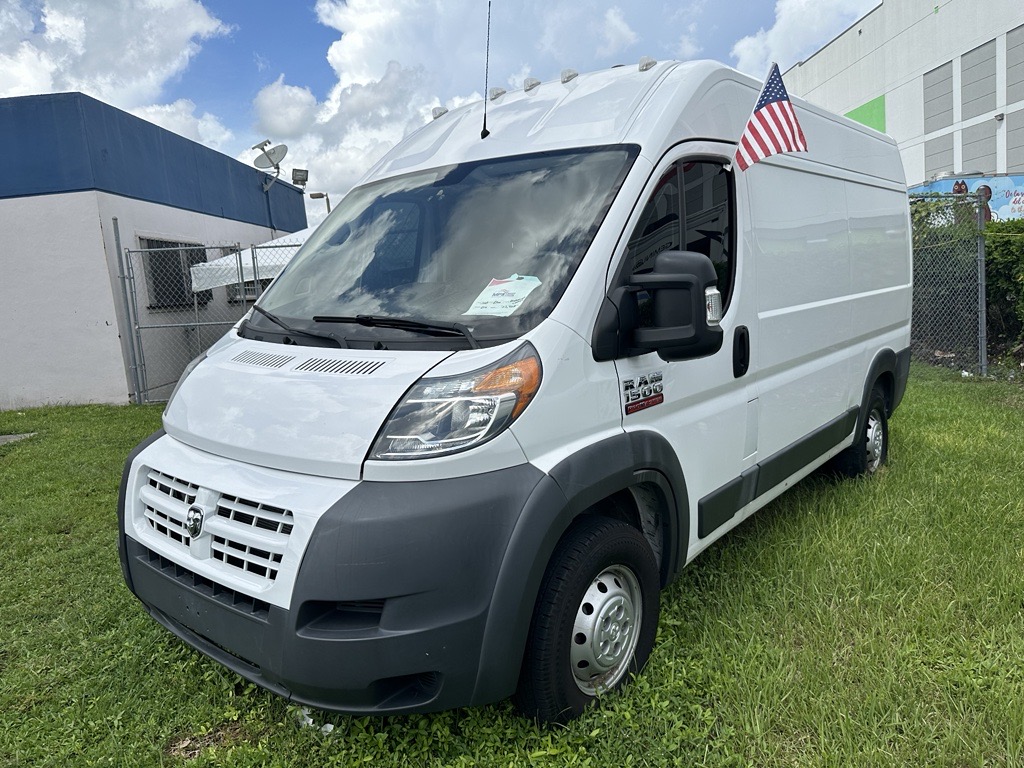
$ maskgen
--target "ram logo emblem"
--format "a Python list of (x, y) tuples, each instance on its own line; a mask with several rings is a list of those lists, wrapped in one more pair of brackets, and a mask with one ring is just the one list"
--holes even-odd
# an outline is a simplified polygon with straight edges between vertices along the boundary
[(199, 505), (193, 505), (188, 510), (185, 521), (185, 529), (191, 538), (197, 538), (202, 532), (204, 517), (204, 511)]

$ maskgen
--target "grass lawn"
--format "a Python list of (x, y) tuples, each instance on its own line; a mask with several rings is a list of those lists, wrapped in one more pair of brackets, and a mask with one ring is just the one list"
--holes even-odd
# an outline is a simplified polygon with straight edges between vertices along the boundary
[(123, 585), (116, 550), (116, 494), (124, 456), (160, 423), (158, 407), (65, 407), (0, 413), (0, 434), (35, 432), (28, 440), (0, 446), (0, 766), (177, 765), (208, 766), (317, 765), (418, 766), (659, 766), (672, 765), (943, 766), (1024, 765), (1024, 388), (1012, 384), (951, 378), (943, 372), (915, 366), (905, 400), (891, 424), (890, 466), (875, 479), (841, 482), (813, 476), (705, 552), (663, 596), (662, 625), (651, 661), (639, 679), (565, 728), (540, 728), (516, 717), (508, 703), (429, 716), (354, 718), (313, 710), (308, 728), (300, 711), (191, 651), (148, 617)]

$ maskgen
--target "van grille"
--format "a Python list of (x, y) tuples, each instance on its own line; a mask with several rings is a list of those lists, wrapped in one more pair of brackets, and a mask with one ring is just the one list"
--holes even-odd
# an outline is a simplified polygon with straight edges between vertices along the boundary
[[(277, 578), (294, 525), (294, 516), (291, 510), (228, 494), (217, 494), (216, 498), (215, 515), (209, 518), (204, 526), (212, 536), (212, 558), (222, 567), (236, 569), (271, 582)], [(198, 485), (152, 469), (147, 469), (147, 486), (141, 493), (145, 517), (151, 530), (173, 542), (187, 553), (192, 542), (184, 524), (189, 507), (194, 504), (201, 491)]]
[[(190, 545), (190, 538), (184, 527), (185, 516), (189, 507), (195, 502), (199, 486), (152, 469), (147, 474), (147, 483), (157, 494), (144, 494), (144, 505), (145, 515), (151, 529), (186, 548)], [(161, 503), (165, 496), (168, 503)]]
[(272, 580), (276, 579), (288, 537), (292, 531), (294, 523), (293, 513), (286, 509), (264, 504), (225, 494), (221, 496), (217, 509), (217, 517), (230, 521), (238, 534), (232, 537), (214, 535), (213, 558), (238, 569)]

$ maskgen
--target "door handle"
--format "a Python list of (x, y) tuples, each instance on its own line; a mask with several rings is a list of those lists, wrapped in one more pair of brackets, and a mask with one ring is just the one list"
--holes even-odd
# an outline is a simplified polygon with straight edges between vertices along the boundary
[(739, 326), (735, 329), (733, 343), (733, 372), (735, 378), (743, 377), (749, 368), (750, 354), (750, 346), (749, 331), (746, 326)]

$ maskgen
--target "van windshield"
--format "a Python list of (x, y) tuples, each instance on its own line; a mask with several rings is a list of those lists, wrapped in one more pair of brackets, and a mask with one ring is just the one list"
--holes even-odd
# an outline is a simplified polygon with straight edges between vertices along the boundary
[[(329, 216), (259, 301), (259, 310), (247, 322), (243, 335), (302, 344), (319, 344), (328, 336), (350, 346), (377, 345), (455, 349), (501, 342), (531, 329), (551, 311), (576, 271), (638, 151), (632, 145), (535, 154), (461, 164), (380, 181), (352, 190)], [(286, 339), (282, 325), (293, 333)]]

